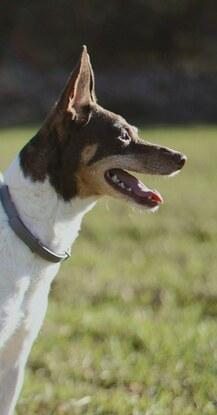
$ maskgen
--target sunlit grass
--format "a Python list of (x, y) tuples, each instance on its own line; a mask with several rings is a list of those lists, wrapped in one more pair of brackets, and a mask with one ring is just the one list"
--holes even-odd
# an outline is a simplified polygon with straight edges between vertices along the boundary
[[(145, 183), (160, 190), (166, 202), (156, 214), (147, 214), (120, 202), (106, 200), (99, 202), (97, 206), (84, 220), (81, 235), (74, 246), (72, 259), (64, 264), (52, 288), (47, 316), (43, 329), (33, 349), (26, 374), (25, 386), (17, 409), (18, 415), (62, 415), (81, 414), (94, 415), (203, 415), (216, 414), (217, 410), (217, 245), (217, 202), (216, 181), (217, 127), (191, 127), (187, 128), (165, 128), (147, 129), (141, 133), (148, 140), (173, 147), (187, 154), (188, 162), (181, 175), (170, 179), (149, 177), (144, 178)], [(0, 135), (0, 165), (2, 170), (29, 136), (33, 135), (33, 129), (3, 130)]]

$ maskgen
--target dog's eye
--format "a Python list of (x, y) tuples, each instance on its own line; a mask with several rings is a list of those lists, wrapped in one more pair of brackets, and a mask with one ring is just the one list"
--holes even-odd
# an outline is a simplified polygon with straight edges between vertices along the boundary
[(131, 138), (126, 130), (124, 130), (119, 137), (120, 140), (126, 145), (130, 143), (131, 139)]

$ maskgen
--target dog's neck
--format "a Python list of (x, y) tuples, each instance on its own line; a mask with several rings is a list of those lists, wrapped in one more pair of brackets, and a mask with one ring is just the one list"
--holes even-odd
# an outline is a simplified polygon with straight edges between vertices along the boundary
[(9, 187), (10, 194), (22, 220), (34, 236), (38, 238), (48, 247), (57, 253), (68, 251), (76, 238), (80, 229), (80, 225), (83, 217), (95, 204), (95, 200), (92, 198), (81, 199), (76, 197), (67, 203), (59, 196), (51, 185), (47, 177), (43, 182), (38, 181), (34, 182), (29, 178), (24, 176), (18, 156), (12, 163), (6, 172), (4, 178), (5, 182)]

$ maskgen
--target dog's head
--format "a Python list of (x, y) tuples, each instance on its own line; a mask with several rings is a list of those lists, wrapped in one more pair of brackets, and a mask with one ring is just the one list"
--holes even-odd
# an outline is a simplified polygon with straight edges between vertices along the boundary
[(159, 192), (150, 190), (140, 181), (125, 170), (148, 174), (170, 175), (180, 170), (184, 165), (186, 158), (183, 154), (161, 146), (145, 142), (139, 138), (137, 128), (131, 125), (122, 117), (99, 106), (96, 101), (94, 75), (86, 47), (84, 46), (80, 59), (75, 69), (69, 78), (61, 95), (38, 134), (26, 147), (21, 154), (21, 162), (25, 173), (31, 175), (34, 180), (43, 180), (47, 174), (51, 183), (59, 194), (67, 201), (77, 196), (81, 198), (106, 195), (125, 199), (147, 208), (154, 208), (163, 202)]

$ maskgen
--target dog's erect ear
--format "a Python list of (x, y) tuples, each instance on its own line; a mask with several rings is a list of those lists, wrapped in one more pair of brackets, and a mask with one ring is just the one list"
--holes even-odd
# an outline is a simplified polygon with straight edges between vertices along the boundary
[(74, 121), (80, 124), (85, 124), (89, 121), (91, 114), (91, 104), (96, 102), (95, 93), (95, 87), (93, 70), (90, 61), (86, 46), (83, 46), (82, 54), (78, 63), (74, 70), (71, 74), (68, 80), (59, 100), (57, 104), (57, 109), (62, 112), (66, 112), (70, 113)]

